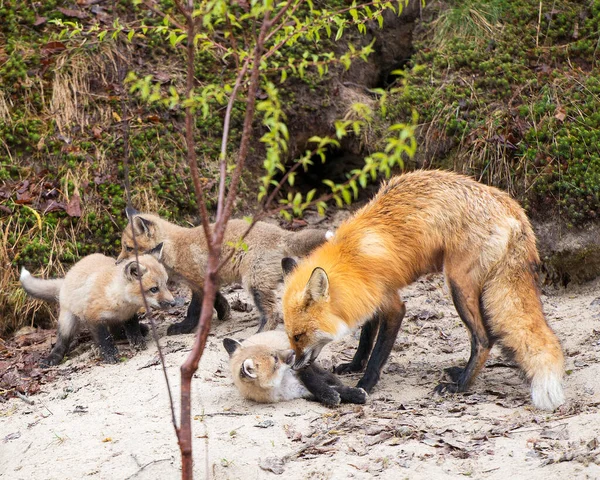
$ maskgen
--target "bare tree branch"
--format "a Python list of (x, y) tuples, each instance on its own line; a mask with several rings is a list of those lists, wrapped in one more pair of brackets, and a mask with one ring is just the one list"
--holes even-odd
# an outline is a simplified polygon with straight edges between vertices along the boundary
[(178, 9), (186, 19), (187, 33), (187, 55), (186, 96), (188, 103), (185, 112), (187, 157), (194, 186), (196, 199), (200, 213), (201, 221), (206, 239), (209, 252), (213, 249), (210, 241), (211, 235), (209, 221), (209, 217), (206, 207), (203, 188), (200, 181), (195, 148), (194, 133), (194, 120), (191, 103), (191, 98), (194, 85), (194, 70), (195, 48), (194, 42), (195, 32), (195, 24), (192, 16), (193, 8), (193, 0), (188, 0), (188, 9), (184, 8), (179, 0), (174, 0), (175, 4)]
[[(259, 84), (259, 77), (260, 59), (264, 44), (265, 37), (270, 24), (269, 17), (271, 11), (267, 11), (257, 39), (253, 57), (253, 63), (247, 97), (246, 113), (244, 121), (242, 136), (236, 167), (231, 178), (230, 187), (227, 197), (225, 208), (221, 216), (226, 220), (214, 228), (215, 232), (214, 241), (220, 243), (222, 242), (225, 229), (225, 224), (231, 215), (233, 204), (237, 195), (237, 191), (241, 175), (245, 162), (249, 147), (257, 93)], [(221, 219), (218, 216), (217, 221)]]
[[(265, 42), (267, 42), (284, 26), (286, 22), (280, 22), (281, 19), (293, 2), (295, 0), (289, 0), (286, 4), (274, 18), (271, 22), (271, 25), (274, 25), (276, 27), (265, 37)], [(289, 16), (291, 17), (299, 7), (301, 5), (304, 3), (304, 0), (299, 0), (293, 8)]]
[(220, 178), (218, 194), (217, 215), (217, 220), (221, 217), (224, 204), (225, 193), (226, 167), (226, 160), (227, 146), (230, 129), (230, 122), (232, 109), (236, 99), (239, 88), (248, 70), (250, 59), (252, 57), (248, 57), (238, 75), (227, 105), (224, 121), (220, 157)]

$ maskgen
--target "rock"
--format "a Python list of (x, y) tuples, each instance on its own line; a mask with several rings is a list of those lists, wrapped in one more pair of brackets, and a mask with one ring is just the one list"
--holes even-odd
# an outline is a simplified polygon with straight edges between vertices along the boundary
[(560, 285), (565, 286), (570, 283), (580, 284), (592, 280), (600, 275), (600, 224), (591, 224), (582, 228), (572, 229), (562, 226), (557, 221), (552, 222), (534, 223), (533, 226), (536, 233), (542, 266), (540, 274), (543, 284)]

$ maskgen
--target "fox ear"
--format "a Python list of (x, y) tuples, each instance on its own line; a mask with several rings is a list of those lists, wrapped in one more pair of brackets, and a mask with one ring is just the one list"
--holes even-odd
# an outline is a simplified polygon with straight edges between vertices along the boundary
[(134, 217), (139, 214), (139, 212), (133, 208), (129, 206), (127, 206), (125, 210), (126, 215), (129, 221), (131, 221), (133, 218)]
[(150, 229), (154, 224), (153, 222), (145, 218), (140, 215), (135, 215), (132, 220), (132, 224), (136, 234), (139, 235), (145, 235), (150, 236)]
[(125, 266), (124, 271), (126, 278), (131, 281), (136, 280), (145, 274), (147, 270), (147, 268), (135, 261), (132, 261)]
[(243, 363), (241, 369), (241, 374), (246, 377), (256, 379), (257, 375), (255, 371), (255, 367), (254, 363), (252, 359), (246, 359)]
[(291, 366), (295, 363), (296, 357), (294, 350), (290, 349), (286, 350), (283, 350), (279, 352), (279, 357), (282, 362), (290, 366)]
[(305, 296), (308, 300), (315, 301), (326, 300), (329, 296), (329, 281), (326, 272), (322, 268), (318, 267), (313, 270), (313, 271), (306, 287)]
[(288, 257), (286, 257), (281, 260), (281, 263), (283, 271), (284, 278), (294, 271), (297, 266), (297, 262), (292, 258)]
[(161, 242), (153, 248), (145, 253), (150, 255), (157, 259), (158, 261), (162, 260), (163, 253), (163, 249), (164, 245), (163, 242)]
[(231, 357), (236, 350), (241, 347), (241, 343), (233, 339), (229, 338), (224, 338), (223, 343), (224, 348), (225, 348), (229, 355)]

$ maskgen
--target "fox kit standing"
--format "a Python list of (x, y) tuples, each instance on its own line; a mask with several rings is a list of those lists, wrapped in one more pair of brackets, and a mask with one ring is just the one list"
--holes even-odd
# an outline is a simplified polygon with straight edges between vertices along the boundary
[(60, 306), (58, 325), (58, 338), (49, 356), (41, 361), (44, 366), (56, 365), (61, 362), (81, 324), (87, 325), (100, 349), (104, 361), (108, 363), (116, 363), (118, 353), (109, 330), (110, 326), (124, 325), (128, 340), (136, 348), (144, 348), (144, 343), (136, 313), (144, 305), (140, 282), (149, 307), (160, 308), (174, 305), (173, 296), (167, 288), (168, 275), (165, 269), (159, 262), (162, 246), (160, 245), (149, 254), (139, 256), (138, 261), (133, 260), (118, 266), (114, 259), (100, 254), (93, 254), (85, 257), (74, 265), (64, 278), (45, 280), (34, 277), (23, 267), (20, 280), (25, 291), (32, 297), (48, 301), (58, 301)]
[(298, 357), (297, 367), (316, 359), (324, 344), (338, 339), (357, 327), (363, 326), (357, 351), (352, 361), (337, 367), (337, 373), (359, 371), (366, 365), (366, 372), (357, 385), (370, 392), (377, 382), (394, 343), (405, 312), (398, 290), (415, 281), (419, 276), (442, 268), (456, 308), (470, 335), (471, 354), (466, 367), (446, 370), (453, 382), (439, 385), (435, 391), (465, 391), (483, 366), (494, 343), (498, 342), (517, 363), (531, 384), (532, 403), (538, 408), (552, 410), (565, 402), (562, 388), (563, 356), (559, 341), (545, 320), (536, 281), (539, 259), (531, 226), (522, 208), (504, 192), (481, 184), (467, 177), (444, 171), (417, 171), (396, 177), (384, 184), (374, 199), (338, 228), (333, 239), (319, 248), (297, 266), (292, 259), (284, 259), (282, 265), (287, 273), (283, 298), (284, 325)]
[[(247, 250), (239, 249), (235, 252), (231, 260), (225, 263), (219, 273), (222, 285), (240, 281), (252, 297), (260, 315), (259, 331), (264, 329), (271, 330), (275, 328), (278, 322), (278, 317), (274, 290), (282, 279), (281, 266), (281, 259), (286, 256), (303, 256), (325, 241), (325, 231), (307, 229), (297, 233), (290, 232), (268, 223), (258, 222), (245, 239)], [(175, 279), (184, 281), (192, 290), (193, 296), (185, 321), (169, 326), (168, 334), (190, 333), (197, 325), (202, 301), (202, 292), (208, 256), (207, 244), (202, 227), (186, 228), (175, 225), (155, 215), (138, 213), (134, 210), (126, 209), (129, 223), (122, 235), (122, 250), (118, 262), (132, 255), (134, 251), (133, 231), (139, 252), (143, 252), (151, 249), (160, 243), (164, 243), (163, 262), (171, 276)], [(224, 238), (224, 244), (236, 244), (248, 227), (247, 221), (234, 219), (228, 222)], [(229, 305), (222, 295), (218, 294), (215, 302), (218, 316), (221, 320), (229, 314)], [(227, 256), (233, 247), (224, 245), (222, 255)]]
[(333, 374), (322, 369), (314, 364), (298, 371), (291, 370), (295, 360), (295, 353), (291, 349), (286, 333), (280, 330), (274, 330), (255, 334), (241, 343), (228, 337), (224, 339), (223, 344), (230, 356), (230, 368), (234, 383), (244, 397), (257, 402), (268, 403), (313, 397), (318, 401), (328, 406), (334, 406), (342, 402), (364, 404), (368, 396), (363, 389), (347, 387)]

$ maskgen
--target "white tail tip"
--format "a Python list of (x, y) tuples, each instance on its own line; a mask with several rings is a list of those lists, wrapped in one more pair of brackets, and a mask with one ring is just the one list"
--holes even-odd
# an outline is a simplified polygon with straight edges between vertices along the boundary
[(20, 275), (20, 281), (21, 281), (26, 278), (32, 275), (30, 273), (25, 267), (22, 267)]
[(553, 411), (565, 402), (565, 399), (560, 376), (552, 372), (541, 375), (538, 375), (533, 378), (531, 384), (531, 396), (533, 405), (539, 409)]
[(325, 233), (325, 237), (327, 241), (331, 240), (334, 236), (334, 232), (330, 230), (329, 230)]

